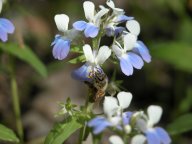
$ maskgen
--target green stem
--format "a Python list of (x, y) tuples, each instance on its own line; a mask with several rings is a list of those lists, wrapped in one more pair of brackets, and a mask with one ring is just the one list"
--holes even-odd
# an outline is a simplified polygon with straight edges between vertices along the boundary
[(23, 135), (24, 137), (22, 122), (21, 118), (20, 105), (18, 90), (18, 87), (15, 75), (14, 66), (14, 61), (13, 57), (10, 56), (9, 59), (9, 65), (8, 65), (10, 77), (10, 82), (11, 90), (12, 98), (13, 110), (15, 115), (15, 119), (16, 125), (17, 133), (20, 139), (20, 144), (23, 144)]
[[(78, 144), (82, 144), (84, 138), (86, 126), (87, 125), (83, 126), (80, 130), (79, 135), (79, 139)], [(85, 109), (84, 108), (85, 112), (86, 114), (88, 111), (88, 109), (90, 98), (91, 93), (90, 95), (91, 91), (89, 88), (88, 94), (85, 101), (84, 107)]]
[(23, 143), (23, 129), (21, 117), (20, 108), (20, 104), (19, 100), (18, 89), (16, 79), (14, 75), (12, 75), (11, 78), (11, 87), (12, 95), (13, 107), (16, 119), (16, 124), (17, 132), (20, 138), (21, 143)]

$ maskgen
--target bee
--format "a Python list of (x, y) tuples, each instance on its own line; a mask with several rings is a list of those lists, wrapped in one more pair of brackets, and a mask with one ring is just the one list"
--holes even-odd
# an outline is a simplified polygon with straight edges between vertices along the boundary
[(103, 97), (105, 94), (105, 92), (108, 86), (108, 78), (106, 74), (104, 72), (100, 67), (97, 66), (95, 67), (91, 70), (89, 74), (89, 78), (93, 79), (92, 80), (92, 86), (95, 90), (95, 94), (94, 101), (100, 101)]

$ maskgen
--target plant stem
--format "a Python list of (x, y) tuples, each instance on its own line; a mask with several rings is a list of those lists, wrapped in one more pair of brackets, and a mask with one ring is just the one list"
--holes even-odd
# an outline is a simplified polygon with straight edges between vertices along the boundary
[(20, 104), (19, 100), (18, 89), (16, 79), (14, 75), (12, 75), (11, 78), (11, 87), (12, 95), (13, 107), (16, 119), (16, 124), (17, 132), (20, 138), (21, 143), (23, 143), (23, 129), (21, 117), (20, 108)]
[[(79, 139), (78, 144), (82, 144), (82, 142), (84, 138), (86, 126), (87, 125), (83, 126), (80, 130), (79, 135)], [(85, 101), (84, 108), (84, 112), (87, 113), (88, 111), (89, 102), (90, 98), (90, 92), (91, 94), (90, 89), (89, 87), (89, 89), (88, 94)]]

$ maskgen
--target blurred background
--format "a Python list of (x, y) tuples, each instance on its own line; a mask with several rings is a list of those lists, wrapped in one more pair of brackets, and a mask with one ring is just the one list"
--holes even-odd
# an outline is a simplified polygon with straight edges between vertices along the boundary
[[(139, 71), (135, 70), (134, 75), (129, 77), (124, 76), (117, 65), (117, 80), (124, 80), (122, 87), (133, 94), (133, 100), (131, 105), (131, 109), (146, 109), (148, 105), (155, 104), (162, 106), (164, 110), (160, 125), (167, 128), (169, 124), (179, 117), (183, 115), (191, 112), (192, 108), (192, 0), (114, 0), (118, 8), (124, 8), (127, 16), (134, 16), (139, 22), (141, 26), (141, 33), (139, 37), (148, 47), (152, 56), (152, 62), (144, 65), (143, 69)], [(48, 71), (47, 77), (42, 77), (37, 74), (35, 70), (26, 63), (15, 57), (15, 66), (21, 104), (22, 118), (24, 126), (25, 136), (25, 141), (29, 144), (36, 144), (40, 143), (50, 130), (57, 119), (54, 116), (59, 109), (58, 102), (65, 102), (66, 98), (70, 97), (74, 103), (80, 105), (84, 103), (84, 98), (87, 92), (87, 87), (82, 83), (76, 81), (71, 78), (70, 72), (82, 64), (71, 64), (67, 62), (75, 56), (72, 52), (65, 61), (58, 61), (53, 58), (51, 43), (58, 32), (54, 20), (55, 14), (66, 13), (70, 18), (70, 28), (72, 28), (71, 24), (77, 20), (85, 19), (82, 5), (84, 0), (9, 0), (4, 6), (1, 16), (8, 18), (13, 22), (16, 28), (14, 35), (10, 36), (9, 41), (15, 41), (21, 46), (26, 45), (34, 52), (45, 65)], [(15, 130), (14, 116), (12, 105), (9, 78), (5, 72), (1, 71), (0, 76), (0, 119), (1, 123)], [(173, 135), (173, 143), (178, 144), (188, 144), (192, 143), (192, 133), (188, 132), (183, 132), (185, 133)], [(113, 64), (105, 66), (105, 70), (111, 79), (114, 68)], [(1, 51), (0, 56), (1, 64), (6, 64), (7, 54)], [(106, 0), (91, 0), (97, 5), (104, 4)]]

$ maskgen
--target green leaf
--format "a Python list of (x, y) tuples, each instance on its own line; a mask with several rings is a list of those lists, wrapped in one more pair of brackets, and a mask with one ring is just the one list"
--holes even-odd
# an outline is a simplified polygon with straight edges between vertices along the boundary
[(5, 52), (10, 54), (24, 61), (33, 67), (41, 76), (46, 77), (47, 75), (47, 70), (45, 66), (37, 56), (31, 49), (26, 46), (25, 46), (21, 48), (18, 44), (12, 43), (0, 43), (0, 49)]
[(51, 131), (46, 138), (44, 144), (63, 144), (64, 141), (72, 134), (80, 128), (83, 126), (74, 119), (71, 119), (71, 120), (65, 123), (60, 123), (56, 124), (54, 128)]
[(82, 55), (80, 56), (79, 56), (75, 58), (68, 61), (68, 62), (72, 64), (76, 64), (81, 62), (85, 62), (85, 57), (86, 56)]
[(187, 114), (182, 116), (177, 119), (172, 123), (168, 125), (168, 129), (167, 127), (169, 133), (173, 135), (179, 134), (190, 131), (192, 130), (192, 114), (190, 113), (191, 114)]
[(187, 87), (186, 93), (186, 97), (183, 97), (179, 105), (178, 104), (179, 112), (182, 113), (190, 111), (192, 103), (192, 86), (188, 86), (190, 87)]
[(0, 125), (0, 140), (5, 141), (17, 143), (19, 142), (19, 140), (13, 131), (10, 129), (1, 124)]
[(192, 73), (192, 63), (191, 65), (192, 59), (192, 46), (190, 44), (179, 42), (166, 42), (164, 43), (158, 43), (152, 44), (150, 45), (152, 57), (154, 57), (162, 60), (170, 64), (176, 68), (178, 69)]

